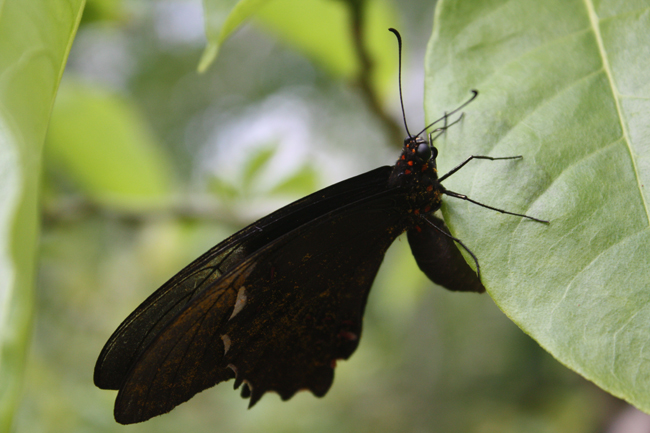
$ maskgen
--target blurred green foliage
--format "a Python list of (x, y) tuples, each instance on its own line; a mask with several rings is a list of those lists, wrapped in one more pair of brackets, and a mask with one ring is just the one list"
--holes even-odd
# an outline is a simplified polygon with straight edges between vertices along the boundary
[[(44, 224), (41, 242), (36, 324), (16, 431), (43, 432), (124, 431), (111, 417), (115, 393), (96, 389), (92, 383), (93, 364), (108, 336), (143, 299), (186, 264), (230, 234), (281, 205), (331, 183), (393, 161), (400, 143), (389, 142), (384, 126), (368, 108), (358, 89), (309, 56), (295, 49), (290, 38), (270, 36), (267, 26), (246, 26), (219, 48), (219, 58), (202, 76), (195, 73), (206, 43), (199, 0), (122, 0), (105, 9), (106, 2), (88, 2), (93, 15), (82, 22), (65, 72), (76, 93), (74, 109), (66, 109), (64, 88), (52, 119), (44, 177)], [(559, 364), (513, 324), (483, 295), (449, 293), (431, 284), (417, 269), (404, 238), (389, 250), (370, 297), (361, 345), (351, 359), (338, 365), (333, 388), (322, 400), (302, 392), (287, 403), (268, 394), (250, 411), (228, 384), (206, 391), (166, 415), (128, 428), (132, 431), (399, 432), (595, 432), (601, 430), (623, 404)], [(390, 25), (400, 28), (406, 44), (404, 72), (407, 116), (412, 123), (421, 120), (422, 57), (431, 31), (432, 2), (416, 0), (396, 5)], [(384, 102), (399, 119), (396, 85)], [(396, 48), (390, 37), (384, 53), (397, 62)], [(100, 143), (105, 155), (99, 158), (84, 153)], [(102, 133), (83, 148), (83, 138)], [(320, 46), (330, 47), (329, 40), (319, 39)]]
[(87, 195), (107, 205), (137, 207), (158, 204), (171, 193), (170, 164), (161, 153), (160, 146), (156, 143), (136, 108), (112, 94), (96, 86), (83, 85), (70, 79), (61, 83), (52, 115), (45, 149), (47, 161), (52, 173), (58, 171), (60, 176), (71, 180)]
[(20, 398), (24, 366), (30, 340), (33, 315), (36, 260), (39, 232), (39, 186), (43, 143), (55, 95), (84, 6), (84, 0), (34, 1), (25, 2), (9, 0), (0, 2), (0, 407), (0, 431), (9, 431)]

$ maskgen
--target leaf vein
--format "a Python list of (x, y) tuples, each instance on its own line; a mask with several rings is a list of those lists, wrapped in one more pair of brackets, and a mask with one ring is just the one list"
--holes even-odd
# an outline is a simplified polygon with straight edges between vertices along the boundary
[[(564, 300), (575, 280), (597, 261), (603, 255), (613, 248), (642, 233), (650, 229), (647, 228), (642, 230), (631, 233), (608, 246), (601, 251), (595, 256), (577, 272), (575, 274), (567, 284), (567, 287), (562, 297), (558, 301), (549, 313), (549, 323), (548, 328), (550, 329), (554, 312)], [(620, 331), (620, 329), (614, 333), (614, 338), (616, 338), (616, 334)], [(638, 310), (636, 314), (638, 314)]]
[[(582, 156), (582, 157), (571, 162), (570, 164), (563, 168), (561, 172), (557, 173), (554, 180), (543, 188), (540, 189), (536, 198), (530, 201), (528, 205), (524, 208), (522, 213), (527, 213), (547, 191), (561, 179), (563, 175), (584, 161), (606, 151), (622, 141), (624, 137), (622, 137), (608, 144)], [(523, 219), (518, 222), (517, 227), (525, 221)]]
[(584, 0), (587, 11), (598, 47), (599, 53), (601, 57), (603, 66), (612, 91), (612, 96), (614, 100), (622, 131), (631, 160), (637, 182), (637, 187), (642, 200), (648, 224), (650, 226), (650, 211), (644, 195), (639, 174), (639, 168), (630, 144), (631, 141), (626, 123), (624, 119), (619, 97), (620, 95), (615, 82), (607, 53), (605, 49), (603, 40), (599, 24), (600, 20), (596, 14), (592, 0)]

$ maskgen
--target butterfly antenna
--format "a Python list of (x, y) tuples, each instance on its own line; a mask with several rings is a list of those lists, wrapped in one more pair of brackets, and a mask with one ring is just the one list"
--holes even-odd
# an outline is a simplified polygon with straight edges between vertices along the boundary
[[(427, 126), (421, 131), (416, 135), (418, 136), (437, 123), (443, 120), (456, 113), (462, 109), (474, 100), (478, 95), (478, 90), (470, 90), (473, 94), (469, 99), (457, 108), (451, 112), (447, 113)], [(457, 123), (460, 119), (452, 123), (453, 124)], [(462, 114), (461, 117), (462, 119)], [(447, 125), (450, 126), (452, 125)]]
[(397, 30), (393, 28), (389, 28), (389, 31), (395, 34), (398, 42), (398, 53), (399, 58), (398, 65), (398, 76), (399, 90), (400, 100), (403, 118), (405, 128), (408, 135), (411, 139), (413, 137), (410, 133), (407, 124), (403, 100), (401, 78), (401, 72), (402, 44), (401, 35)]
[[(447, 119), (445, 116), (445, 122), (444, 126), (434, 129), (429, 135), (429, 143), (432, 144), (439, 137), (446, 132), (446, 130), (450, 128), (452, 126), (460, 122), (464, 117), (464, 113), (461, 113), (461, 114), (458, 119), (457, 119), (451, 123), (447, 124)], [(437, 133), (435, 136), (432, 134)]]

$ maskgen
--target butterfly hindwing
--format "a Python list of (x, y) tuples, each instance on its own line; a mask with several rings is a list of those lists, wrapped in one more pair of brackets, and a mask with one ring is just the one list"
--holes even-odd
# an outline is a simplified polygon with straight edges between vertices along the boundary
[(308, 389), (320, 397), (326, 393), (333, 379), (333, 369), (337, 359), (347, 359), (357, 347), (367, 295), (387, 248), (406, 226), (399, 195), (389, 190), (358, 203), (331, 211), (284, 235), (255, 252), (200, 293), (162, 330), (138, 358), (120, 389), (115, 408), (116, 419), (122, 423), (138, 422), (168, 411), (204, 389), (236, 375), (236, 387), (245, 381), (251, 392), (251, 406), (267, 391), (275, 391), (285, 400), (299, 390)]

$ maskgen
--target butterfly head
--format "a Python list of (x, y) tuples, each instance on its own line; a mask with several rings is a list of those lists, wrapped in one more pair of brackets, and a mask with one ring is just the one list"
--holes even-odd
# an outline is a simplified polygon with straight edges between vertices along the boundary
[(425, 140), (418, 136), (405, 138), (402, 152), (394, 167), (390, 182), (394, 185), (417, 184), (424, 182), (430, 184), (437, 181), (436, 159), (438, 152), (436, 148), (432, 146)]
[(436, 158), (438, 154), (438, 150), (424, 139), (419, 136), (405, 138), (400, 160), (405, 161), (410, 166), (421, 169), (419, 171), (426, 171), (432, 168), (435, 172), (436, 166)]

